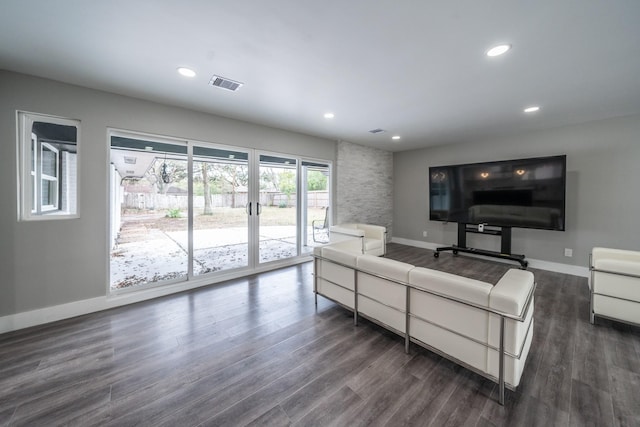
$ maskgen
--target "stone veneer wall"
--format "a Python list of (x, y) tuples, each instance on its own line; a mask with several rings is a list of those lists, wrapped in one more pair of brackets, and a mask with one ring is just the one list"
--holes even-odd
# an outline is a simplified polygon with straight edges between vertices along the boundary
[(358, 222), (386, 226), (388, 239), (392, 237), (393, 206), (393, 153), (346, 142), (340, 140), (337, 145), (337, 195), (336, 224)]

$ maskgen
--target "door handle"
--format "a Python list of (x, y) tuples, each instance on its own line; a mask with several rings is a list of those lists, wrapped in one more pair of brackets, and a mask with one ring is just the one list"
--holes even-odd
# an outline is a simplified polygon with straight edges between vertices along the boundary
[(262, 207), (260, 203), (258, 201), (257, 203), (257, 213), (258, 217), (260, 215), (262, 211)]
[(252, 213), (251, 202), (250, 202), (245, 205), (245, 212), (249, 215), (253, 214)]

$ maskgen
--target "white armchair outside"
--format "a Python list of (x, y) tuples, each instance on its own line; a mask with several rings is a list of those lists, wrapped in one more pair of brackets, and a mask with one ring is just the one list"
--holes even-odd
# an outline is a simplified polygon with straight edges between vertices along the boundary
[(376, 225), (353, 223), (334, 225), (329, 228), (329, 237), (330, 243), (343, 242), (340, 246), (348, 247), (353, 251), (357, 251), (363, 254), (378, 256), (386, 255), (386, 243), (387, 235), (385, 227)]
[(592, 250), (590, 262), (590, 291), (591, 295), (590, 302), (590, 320), (593, 325), (596, 316), (631, 324), (640, 325), (640, 251), (635, 251), (597, 247)]

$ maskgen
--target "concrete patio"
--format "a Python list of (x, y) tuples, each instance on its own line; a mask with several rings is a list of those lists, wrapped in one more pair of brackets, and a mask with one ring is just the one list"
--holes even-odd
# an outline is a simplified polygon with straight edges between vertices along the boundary
[[(116, 247), (111, 252), (111, 264), (110, 285), (112, 290), (125, 288), (174, 279), (187, 275), (188, 263), (188, 231), (166, 231), (150, 226), (131, 226), (130, 222), (124, 221), (121, 229)], [(217, 271), (244, 267), (248, 265), (248, 231), (246, 227), (229, 227), (225, 228), (194, 230), (194, 275), (200, 275)], [(296, 256), (296, 226), (291, 226), (260, 226), (259, 261), (262, 263)], [(310, 251), (315, 244), (309, 236), (310, 243), (305, 247)], [(312, 231), (309, 227), (308, 233), (310, 237)]]

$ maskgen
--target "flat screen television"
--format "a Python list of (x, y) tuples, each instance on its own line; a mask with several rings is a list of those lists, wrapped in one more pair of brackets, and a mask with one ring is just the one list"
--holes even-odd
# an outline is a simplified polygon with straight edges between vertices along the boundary
[(483, 224), (491, 226), (528, 228), (565, 231), (566, 155), (557, 156), (443, 166), (429, 167), (430, 209), (430, 220), (471, 224)]

